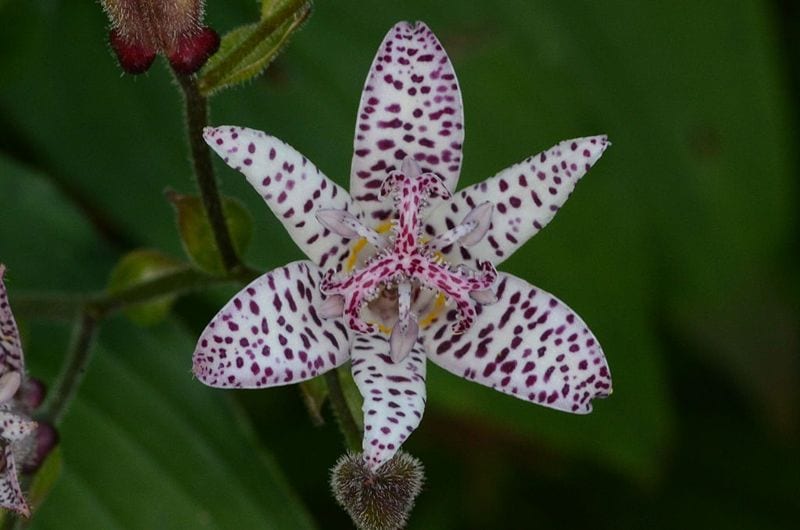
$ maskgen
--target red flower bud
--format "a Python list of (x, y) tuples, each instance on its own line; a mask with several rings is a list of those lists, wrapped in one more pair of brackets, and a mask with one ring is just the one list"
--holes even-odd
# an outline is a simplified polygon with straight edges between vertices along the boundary
[(47, 389), (45, 385), (41, 380), (31, 377), (27, 377), (22, 383), (18, 392), (16, 398), (25, 408), (25, 411), (32, 412), (38, 408), (45, 398)]
[(193, 73), (200, 69), (210, 56), (214, 54), (218, 49), (220, 44), (220, 36), (212, 29), (207, 27), (203, 27), (195, 34), (183, 37), (178, 40), (173, 50), (169, 52), (168, 57), (170, 63), (175, 71), (181, 74), (188, 75)]
[(189, 75), (200, 69), (206, 61), (219, 48), (219, 37), (212, 29), (202, 26), (203, 12), (203, 0), (101, 0), (104, 9), (111, 20), (110, 43), (123, 69), (130, 74), (138, 74), (147, 71), (158, 53), (164, 54), (169, 60), (174, 70), (180, 74)]

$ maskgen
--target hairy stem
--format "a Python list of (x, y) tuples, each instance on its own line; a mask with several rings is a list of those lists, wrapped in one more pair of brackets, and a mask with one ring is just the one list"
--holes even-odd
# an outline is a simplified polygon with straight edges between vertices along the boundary
[(241, 266), (238, 255), (234, 248), (222, 207), (222, 203), (212, 165), (210, 150), (203, 138), (203, 129), (208, 125), (208, 107), (207, 100), (199, 91), (195, 77), (181, 75), (176, 73), (175, 76), (184, 94), (187, 126), (191, 155), (197, 183), (205, 211), (213, 232), (214, 239), (225, 270), (229, 272)]
[(261, 272), (243, 266), (228, 276), (211, 276), (189, 266), (182, 266), (163, 275), (131, 286), (113, 293), (101, 293), (92, 295), (56, 294), (30, 295), (23, 294), (15, 298), (15, 314), (36, 318), (54, 320), (71, 320), (79, 313), (84, 312), (100, 320), (132, 305), (148, 302), (169, 295), (179, 295), (226, 283), (248, 283), (257, 277)]
[(324, 377), (328, 386), (329, 398), (337, 418), (348, 449), (355, 452), (361, 452), (361, 446), (362, 434), (356, 422), (351, 413), (347, 403), (338, 373), (337, 369), (332, 369), (325, 373)]
[(72, 399), (76, 394), (91, 357), (91, 349), (96, 332), (101, 320), (113, 313), (126, 307), (156, 299), (168, 295), (176, 295), (226, 282), (247, 283), (257, 276), (258, 272), (241, 266), (234, 274), (222, 277), (208, 275), (190, 267), (185, 266), (153, 279), (111, 294), (105, 293), (93, 296), (63, 297), (50, 296), (39, 297), (21, 297), (15, 303), (18, 314), (64, 319), (69, 314), (77, 318), (67, 355), (54, 385), (41, 411), (41, 419), (57, 425)]
[(79, 385), (88, 366), (91, 356), (91, 351), (96, 333), (98, 321), (89, 312), (85, 311), (80, 314), (75, 325), (66, 359), (58, 378), (50, 391), (46, 402), (41, 409), (41, 418), (55, 425), (59, 423), (70, 402), (76, 393)]

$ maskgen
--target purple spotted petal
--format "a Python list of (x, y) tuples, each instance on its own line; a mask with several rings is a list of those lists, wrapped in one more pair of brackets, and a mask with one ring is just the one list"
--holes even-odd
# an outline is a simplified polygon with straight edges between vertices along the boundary
[(19, 332), (8, 301), (6, 288), (4, 280), (5, 270), (5, 266), (0, 263), (0, 375), (13, 371), (22, 373), (24, 369), (24, 359), (20, 341)]
[(530, 238), (547, 225), (567, 199), (577, 183), (600, 157), (609, 144), (605, 135), (564, 141), (544, 152), (529, 158), (502, 171), (493, 177), (456, 193), (450, 201), (445, 201), (428, 216), (426, 230), (428, 234), (441, 233), (450, 227), (459, 223), (478, 205), (487, 200), (494, 203), (491, 227), (481, 241), (472, 247), (466, 248), (456, 244), (442, 250), (450, 263), (489, 261), (496, 265), (500, 264)]
[(426, 401), (426, 390), (425, 385), (426, 363), (424, 352), (419, 342), (401, 362), (395, 364), (390, 357), (388, 340), (381, 335), (365, 335), (357, 334), (354, 339), (351, 355), (353, 377), (364, 399), (363, 407), (365, 431), (363, 441), (364, 456), (372, 469), (376, 469), (394, 455), (408, 436), (414, 431), (421, 421)]
[(16, 441), (24, 438), (35, 430), (37, 426), (36, 422), (27, 419), (12, 412), (6, 411), (0, 411), (0, 438), (9, 441)]
[(260, 277), (241, 291), (219, 311), (201, 335), (193, 356), (193, 371), (196, 377), (209, 386), (229, 388), (255, 388), (284, 385), (309, 379), (340, 365), (348, 359), (349, 341), (346, 329), (339, 319), (324, 320), (316, 312), (324, 300), (318, 287), (321, 275), (318, 268), (310, 262), (300, 261), (274, 270)]
[[(592, 409), (591, 400), (611, 394), (611, 379), (606, 360), (597, 340), (581, 319), (570, 308), (550, 294), (514, 276), (501, 273), (497, 286), (498, 301), (491, 305), (480, 307), (477, 324), (461, 335), (452, 335), (447, 318), (433, 325), (424, 335), (424, 344), (430, 360), (452, 373), (522, 399), (560, 410), (581, 414), (589, 413)], [(457, 318), (452, 314), (447, 317)]]
[(16, 466), (11, 446), (7, 445), (0, 450), (0, 484), (0, 508), (12, 510), (26, 517), (30, 517), (30, 510), (20, 488), (18, 480)]
[(349, 251), (347, 241), (324, 227), (314, 218), (314, 214), (319, 208), (348, 210), (358, 218), (360, 214), (346, 191), (329, 179), (306, 158), (287, 144), (260, 131), (240, 127), (225, 126), (205, 129), (204, 139), (225, 161), (229, 166), (243, 173), (249, 182), (262, 197), (278, 219), (282, 222), (294, 241), (311, 260), (322, 267), (335, 267), (345, 258)]
[(390, 208), (379, 200), (380, 185), (390, 170), (399, 169), (404, 158), (409, 155), (417, 161), (424, 172), (434, 172), (440, 176), (449, 190), (453, 191), (457, 184), (462, 159), (463, 129), (463, 111), (460, 91), (454, 70), (445, 51), (435, 36), (425, 24), (401, 22), (395, 25), (386, 36), (379, 49), (373, 62), (363, 90), (357, 117), (350, 185), (351, 195), (358, 201), (368, 220), (377, 222), (387, 220), (391, 214)]

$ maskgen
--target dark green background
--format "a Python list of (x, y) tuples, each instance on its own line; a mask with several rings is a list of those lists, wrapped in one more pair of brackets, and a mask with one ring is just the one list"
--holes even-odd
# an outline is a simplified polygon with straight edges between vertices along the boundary
[[(784, 528), (796, 521), (800, 488), (798, 360), (797, 173), (797, 10), (791, 2), (478, 1), (471, 0), (384, 2), (318, 1), (310, 21), (264, 77), (212, 99), (212, 122), (261, 128), (289, 142), (342, 185), (347, 185), (356, 107), (369, 64), (385, 32), (398, 20), (424, 20), (437, 33), (456, 67), (465, 102), (466, 132), (462, 185), (478, 181), (563, 139), (607, 132), (613, 144), (551, 224), (502, 267), (562, 297), (589, 323), (605, 348), (614, 379), (614, 394), (586, 418), (545, 410), (470, 384), (430, 366), (427, 416), (404, 448), (425, 461), (428, 479), (409, 528)], [(234, 394), (209, 389), (192, 380), (189, 370), (194, 337), (232, 291), (222, 289), (180, 301), (170, 322), (142, 330), (119, 316), (104, 326), (86, 382), (62, 426), (64, 474), (33, 520), (32, 528), (348, 528), (349, 522), (327, 492), (327, 470), (343, 451), (334, 421), (313, 428), (295, 387)], [(0, 259), (8, 265), (10, 297), (45, 291), (101, 290), (116, 259), (141, 245), (182, 256), (171, 207), (162, 195), (166, 187), (191, 193), (193, 185), (182, 125), (181, 101), (163, 60), (139, 78), (122, 75), (106, 43), (106, 21), (98, 3), (50, 0), (0, 0)], [(241, 176), (217, 163), (223, 192), (245, 201), (256, 222), (248, 262), (265, 270), (302, 257)], [(59, 366), (69, 327), (27, 317), (21, 320), (30, 372), (51, 380)], [(258, 17), (253, 0), (209, 0), (206, 21), (222, 33)]]

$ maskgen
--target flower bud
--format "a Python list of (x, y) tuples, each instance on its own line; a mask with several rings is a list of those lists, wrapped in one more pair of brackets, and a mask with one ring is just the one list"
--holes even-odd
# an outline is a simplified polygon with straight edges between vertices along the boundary
[(330, 483), (335, 497), (348, 513), (359, 530), (395, 530), (403, 528), (424, 481), (424, 471), (421, 461), (400, 450), (393, 458), (373, 472), (360, 454), (351, 453), (341, 457), (332, 470)]
[(215, 31), (202, 25), (204, 6), (202, 0), (100, 0), (111, 22), (110, 43), (123, 69), (128, 73), (137, 74), (146, 72), (159, 52), (166, 56), (177, 73), (187, 75), (196, 72), (219, 47), (220, 39)]
[(32, 445), (21, 467), (23, 472), (27, 474), (31, 474), (39, 469), (46, 458), (50, 453), (58, 444), (60, 438), (58, 432), (55, 427), (48, 423), (39, 421), (32, 441)]
[(41, 380), (31, 377), (27, 377), (22, 383), (18, 394), (17, 395), (17, 399), (24, 408), (30, 412), (35, 411), (42, 403), (46, 395), (46, 386)]

